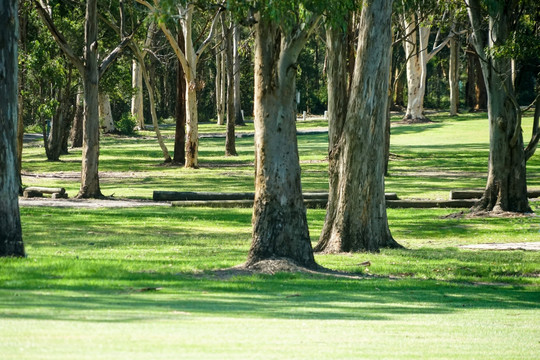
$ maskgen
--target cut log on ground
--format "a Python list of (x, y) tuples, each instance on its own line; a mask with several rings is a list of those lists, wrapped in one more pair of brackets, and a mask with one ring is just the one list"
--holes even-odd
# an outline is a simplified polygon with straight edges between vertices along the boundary
[[(254, 193), (225, 193), (203, 192), (186, 192), (164, 191), (153, 191), (153, 201), (211, 201), (218, 200), (222, 201), (233, 200), (254, 200)], [(307, 192), (303, 194), (304, 200), (322, 200), (327, 201), (328, 197), (328, 192)], [(396, 193), (386, 193), (386, 200), (398, 200), (398, 197)]]
[[(450, 200), (473, 199), (479, 199), (483, 196), (484, 192), (484, 190), (454, 190), (450, 191)], [(530, 190), (526, 193), (528, 194), (528, 198), (540, 198), (540, 190)]]
[(33, 187), (27, 187), (23, 190), (28, 191), (34, 191), (48, 194), (52, 194), (56, 193), (63, 194), (65, 193), (65, 188), (55, 188), (41, 187), (37, 187), (31, 186)]
[[(476, 200), (388, 200), (386, 203), (388, 208), (471, 208), (476, 202)], [(201, 207), (224, 208), (251, 208), (253, 205), (253, 200), (195, 200), (193, 201), (173, 201), (171, 206), (184, 207)], [(322, 209), (326, 208), (327, 199), (305, 199), (304, 202), (307, 208), (315, 208)]]

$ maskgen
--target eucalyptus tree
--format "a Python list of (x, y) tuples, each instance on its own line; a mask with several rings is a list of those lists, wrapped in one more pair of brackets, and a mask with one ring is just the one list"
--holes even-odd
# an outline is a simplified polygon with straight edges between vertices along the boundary
[[(445, 47), (455, 34), (454, 27), (449, 30), (448, 35), (441, 39), (441, 35), (449, 18), (447, 6), (451, 2), (428, 1), (402, 1), (401, 12), (401, 24), (403, 31), (406, 35), (403, 40), (403, 46), (405, 51), (406, 61), (407, 91), (407, 109), (404, 118), (415, 122), (425, 121), (424, 110), (424, 100), (426, 88), (427, 72), (427, 63), (440, 51)], [(436, 24), (438, 27), (431, 48), (429, 46), (432, 29)], [(437, 15), (442, 17), (436, 21)]]
[(65, 37), (56, 26), (51, 13), (49, 13), (47, 4), (42, 0), (33, 0), (39, 15), (60, 48), (82, 75), (84, 99), (83, 138), (81, 182), (78, 198), (97, 198), (103, 196), (100, 189), (98, 168), (99, 160), (99, 127), (98, 90), (99, 80), (130, 41), (132, 35), (122, 38), (118, 45), (99, 63), (98, 52), (98, 13), (97, 0), (87, 0), (85, 7), (85, 34), (83, 55), (79, 56), (72, 46), (67, 42)]
[(255, 92), (255, 112), (254, 116), (255, 134), (255, 195), (252, 220), (252, 243), (246, 264), (247, 267), (254, 266), (261, 261), (282, 258), (308, 268), (316, 268), (311, 244), (302, 193), (298, 150), (296, 135), (296, 107), (295, 103), (296, 85), (296, 69), (298, 57), (309, 36), (321, 21), (322, 2), (315, 4), (311, 1), (279, 1), (260, 0), (249, 4), (239, 1), (232, 1), (227, 5), (233, 9), (246, 9), (251, 15), (248, 20), (253, 24), (255, 36), (254, 50)]
[(226, 75), (227, 84), (226, 99), (226, 108), (227, 120), (226, 124), (227, 128), (226, 133), (225, 156), (237, 156), (235, 141), (235, 123), (236, 119), (235, 104), (235, 78), (234, 73), (235, 69), (234, 48), (234, 23), (229, 17), (229, 20), (225, 12), (221, 12), (221, 21), (223, 32), (223, 37), (225, 53)]
[(17, 156), (16, 141), (18, 102), (17, 92), (18, 86), (18, 5), (18, 0), (8, 0), (0, 2), (0, 100), (0, 105), (0, 256), (25, 256), (18, 203), (19, 179), (17, 173)]
[(538, 14), (539, 7), (537, 3), (526, 0), (466, 0), (467, 10), (473, 33), (473, 43), (480, 60), (488, 97), (488, 109), (490, 140), (490, 148), (487, 184), (483, 196), (474, 209), (478, 211), (490, 211), (494, 212), (507, 211), (524, 213), (531, 211), (527, 198), (526, 163), (533, 155), (539, 140), (539, 126), (540, 108), (537, 95), (533, 127), (533, 134), (527, 147), (524, 146), (521, 123), (522, 111), (517, 100), (512, 80), (512, 59), (523, 55), (518, 49), (529, 50), (536, 59), (540, 50), (540, 40), (538, 36), (538, 28), (533, 28), (533, 36), (528, 36), (519, 25), (521, 16), (532, 18)]
[[(327, 31), (328, 63), (327, 71), (328, 81), (329, 151), (329, 197), (325, 221), (319, 242), (314, 250), (328, 253), (358, 251), (377, 251), (383, 247), (400, 247), (390, 233), (386, 212), (384, 188), (384, 140), (386, 123), (390, 65), (392, 0), (363, 1), (358, 24), (358, 43), (353, 57), (348, 57), (348, 42), (347, 31), (340, 23), (328, 24)], [(349, 81), (348, 65), (352, 62), (353, 73)]]
[[(173, 49), (175, 54), (180, 62), (184, 73), (186, 84), (186, 94), (185, 98), (186, 106), (186, 135), (187, 135), (185, 147), (186, 152), (185, 167), (190, 168), (198, 168), (198, 123), (197, 100), (197, 67), (203, 53), (209, 46), (213, 37), (219, 18), (219, 13), (224, 10), (220, 4), (199, 3), (184, 0), (172, 1), (166, 1), (154, 0), (153, 4), (145, 0), (135, 0), (139, 3), (145, 6), (154, 14), (159, 16), (158, 25), (165, 35)], [(204, 40), (197, 46), (193, 31), (195, 16), (198, 5), (206, 5), (217, 9), (212, 17), (211, 24)], [(167, 19), (171, 16), (178, 19), (180, 30), (183, 34), (184, 43), (182, 48), (173, 34), (169, 27)]]

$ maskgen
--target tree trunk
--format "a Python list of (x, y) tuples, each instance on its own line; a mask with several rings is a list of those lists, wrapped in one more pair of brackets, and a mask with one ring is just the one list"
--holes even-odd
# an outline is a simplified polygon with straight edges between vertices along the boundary
[(216, 97), (217, 119), (217, 124), (221, 125), (225, 124), (225, 80), (226, 82), (225, 73), (226, 72), (225, 65), (225, 38), (224, 40), (225, 34), (222, 34), (221, 39), (221, 44), (216, 49)]
[(110, 102), (109, 94), (99, 93), (98, 97), (99, 105), (99, 111), (100, 125), (104, 133), (112, 133), (115, 129)]
[(404, 119), (410, 120), (414, 122), (422, 122), (427, 120), (423, 113), (424, 109), (423, 105), (426, 85), (427, 65), (427, 60), (426, 56), (427, 50), (427, 41), (429, 37), (430, 27), (419, 26), (417, 30), (413, 30), (417, 25), (416, 17), (413, 15), (411, 20), (404, 21), (406, 31), (410, 31), (410, 34), (404, 42), (405, 55), (407, 60), (406, 65), (407, 86), (408, 100), (406, 113)]
[(225, 50), (225, 58), (227, 81), (227, 126), (225, 150), (225, 156), (237, 156), (235, 144), (235, 117), (234, 80), (234, 68), (233, 45), (233, 25), (228, 26), (225, 24), (226, 20), (225, 13), (222, 13), (222, 20), (224, 40)]
[[(177, 98), (175, 114), (176, 118), (175, 140), (173, 162), (177, 164), (185, 164), (185, 137), (186, 133), (185, 129), (186, 123), (186, 101), (185, 97), (186, 93), (186, 84), (184, 71), (180, 61), (178, 61), (177, 74)], [(182, 51), (185, 51), (184, 40), (182, 31), (178, 31), (178, 44)]]
[(98, 198), (103, 197), (100, 189), (98, 169), (99, 157), (99, 124), (98, 101), (98, 85), (99, 79), (97, 49), (97, 0), (87, 0), (86, 9), (85, 34), (85, 64), (83, 78), (84, 93), (85, 99), (84, 110), (83, 133), (82, 165), (80, 190), (77, 196), (79, 198)]
[(387, 220), (384, 189), (384, 137), (387, 108), (390, 64), (391, 28), (392, 0), (375, 0), (365, 4), (362, 9), (359, 26), (360, 32), (353, 78), (345, 112), (343, 102), (346, 79), (345, 56), (343, 41), (344, 35), (340, 29), (331, 29), (327, 35), (330, 58), (328, 64), (329, 114), (334, 124), (329, 132), (330, 143), (329, 162), (330, 185), (326, 219), (316, 251), (328, 253), (356, 251), (377, 251), (382, 247), (400, 247), (391, 236)]
[[(65, 89), (60, 89), (57, 96), (59, 104), (52, 118), (50, 130), (48, 136), (44, 135), (44, 141), (47, 159), (50, 161), (58, 161), (62, 152), (62, 148), (66, 125), (66, 116), (70, 107), (68, 96), (64, 94)], [(68, 84), (65, 88), (69, 88)]]
[(187, 134), (186, 141), (186, 155), (185, 168), (198, 168), (198, 122), (197, 101), (196, 84), (193, 76), (188, 76), (186, 80), (186, 130)]
[(454, 39), (450, 39), (450, 50), (449, 73), (450, 99), (450, 116), (457, 116), (459, 109), (459, 43)]
[(0, 18), (4, 20), (0, 22), (0, 73), (0, 100), (0, 145), (0, 191), (0, 256), (25, 256), (18, 203), (19, 179), (17, 175), (17, 158), (16, 137), (18, 105), (17, 89), (18, 85), (18, 51), (17, 44), (19, 31), (18, 26), (18, 11), (17, 0), (9, 0), (0, 2)]
[(311, 245), (301, 187), (300, 170), (296, 134), (295, 112), (296, 72), (294, 71), (299, 51), (305, 43), (300, 41), (292, 45), (281, 38), (287, 34), (282, 34), (277, 24), (261, 17), (258, 12), (255, 27), (255, 197), (252, 222), (253, 226), (252, 241), (246, 266), (251, 266), (262, 260), (285, 258), (305, 267), (312, 268), (316, 267)]
[(517, 1), (506, 1), (498, 0), (488, 5), (489, 21), (489, 27), (488, 34), (484, 33), (479, 0), (470, 0), (468, 11), (473, 29), (476, 52), (482, 57), (481, 65), (488, 96), (488, 114), (490, 126), (490, 151), (488, 173), (488, 178), (484, 195), (475, 207), (475, 211), (507, 211), (524, 213), (531, 211), (528, 202), (526, 180), (526, 162), (520, 121), (521, 113), (514, 94), (511, 75), (511, 60), (503, 57), (491, 57), (488, 50), (505, 43), (510, 34), (510, 27), (517, 9)]
[(467, 105), (472, 112), (481, 111), (487, 109), (487, 94), (481, 67), (480, 62), (472, 44), (469, 44), (467, 55), (467, 75), (468, 77), (466, 87), (466, 95)]
[(75, 113), (73, 118), (73, 122), (70, 133), (70, 139), (72, 148), (77, 148), (82, 147), (83, 131), (83, 120), (84, 106), (84, 102), (82, 94), (82, 88), (77, 93), (76, 98)]
[(240, 81), (240, 59), (239, 54), (240, 32), (240, 28), (238, 24), (235, 24), (233, 30), (233, 47), (234, 87), (234, 100), (235, 118), (235, 122), (236, 126), (244, 126), (245, 123), (242, 112), (241, 100)]
[(131, 100), (131, 114), (135, 119), (137, 126), (140, 130), (145, 130), (144, 115), (143, 92), (143, 80), (141, 70), (141, 66), (137, 60), (133, 60), (132, 65), (132, 86), (135, 90)]

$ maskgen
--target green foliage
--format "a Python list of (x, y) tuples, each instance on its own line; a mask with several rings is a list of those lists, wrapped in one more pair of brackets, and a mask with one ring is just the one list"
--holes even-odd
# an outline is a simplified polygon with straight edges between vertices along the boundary
[(129, 113), (124, 113), (121, 117), (116, 123), (115, 126), (117, 130), (120, 134), (127, 135), (132, 135), (135, 133), (134, 129), (136, 125), (136, 121), (134, 117)]

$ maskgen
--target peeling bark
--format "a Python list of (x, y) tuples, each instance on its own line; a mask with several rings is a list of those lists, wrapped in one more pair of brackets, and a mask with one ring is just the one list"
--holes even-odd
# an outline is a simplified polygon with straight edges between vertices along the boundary
[(143, 80), (142, 76), (141, 67), (137, 60), (132, 60), (132, 86), (135, 90), (131, 100), (131, 114), (135, 119), (137, 126), (141, 131), (145, 129), (144, 117), (143, 92)]
[(0, 103), (0, 152), (0, 256), (25, 256), (22, 234), (18, 201), (18, 195), (20, 183), (17, 174), (17, 157), (16, 138), (18, 115), (18, 99), (17, 95), (18, 83), (18, 47), (17, 43), (19, 31), (18, 24), (18, 11), (17, 0), (8, 0), (0, 2), (0, 51)]
[(110, 133), (114, 132), (115, 128), (112, 113), (109, 95), (102, 93), (98, 94), (99, 107), (99, 111), (100, 125), (104, 133)]
[(384, 142), (387, 114), (388, 91), (390, 74), (391, 18), (392, 0), (376, 0), (363, 6), (359, 24), (359, 41), (356, 53), (356, 60), (349, 95), (345, 96), (347, 87), (346, 52), (345, 35), (341, 29), (327, 29), (327, 43), (329, 55), (328, 68), (329, 122), (329, 197), (325, 222), (316, 251), (327, 253), (358, 251), (377, 251), (383, 247), (401, 247), (392, 237), (388, 225), (386, 210), (384, 188)]

